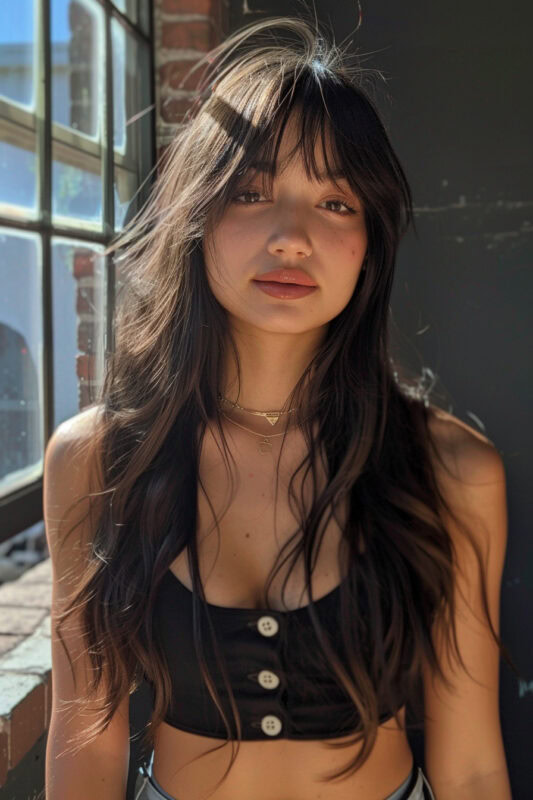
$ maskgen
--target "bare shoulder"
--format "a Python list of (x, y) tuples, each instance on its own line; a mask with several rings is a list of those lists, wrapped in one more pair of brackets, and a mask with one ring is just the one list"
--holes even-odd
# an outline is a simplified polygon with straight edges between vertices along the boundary
[(429, 419), (430, 433), (437, 449), (439, 458), (436, 459), (435, 464), (438, 473), (444, 480), (446, 475), (450, 481), (458, 483), (484, 482), (488, 480), (500, 478), (503, 468), (503, 460), (494, 443), (484, 435), (453, 415), (431, 405)]
[(100, 406), (93, 405), (59, 424), (51, 436), (47, 446), (57, 450), (69, 446), (71, 447), (77, 444), (81, 445), (90, 441), (94, 435), (100, 421), (102, 410)]
[[(63, 527), (68, 523), (73, 524), (76, 514), (80, 515), (89, 510), (89, 494), (101, 489), (101, 476), (99, 459), (95, 457), (94, 438), (99, 423), (101, 407), (92, 406), (60, 424), (54, 431), (47, 444), (45, 451), (43, 479), (43, 503), (48, 543), (53, 562), (56, 562), (59, 539), (63, 539)], [(82, 532), (89, 533), (89, 528), (80, 528), (80, 536), (85, 539)]]
[(472, 444), (476, 441), (494, 448), (494, 444), (485, 436), (460, 419), (450, 413), (443, 410), (436, 406), (430, 406), (430, 422), (433, 432), (443, 440), (456, 443), (463, 442), (471, 442)]
[[(474, 531), (483, 537), (483, 531), (490, 531), (489, 538), (504, 543), (506, 536), (506, 477), (502, 456), (492, 441), (452, 415), (432, 407), (429, 426), (431, 435), (436, 445), (437, 453), (434, 457), (435, 476), (440, 490), (449, 507)], [(454, 522), (448, 518), (448, 529), (452, 535), (455, 531)]]
[(45, 448), (45, 471), (58, 470), (69, 475), (69, 480), (80, 479), (88, 467), (87, 457), (99, 425), (101, 416), (101, 408), (97, 406), (92, 406), (87, 409), (62, 422), (54, 431)]

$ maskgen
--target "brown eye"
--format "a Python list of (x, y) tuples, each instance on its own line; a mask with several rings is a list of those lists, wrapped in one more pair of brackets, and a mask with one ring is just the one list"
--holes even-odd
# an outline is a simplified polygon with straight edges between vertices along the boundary
[(333, 199), (324, 201), (322, 201), (326, 204), (333, 204), (339, 206), (343, 206), (348, 211), (343, 212), (339, 210), (331, 209), (335, 211), (335, 213), (341, 213), (341, 215), (353, 214), (357, 213), (356, 209), (350, 206), (344, 201), (337, 199)]
[(260, 196), (259, 192), (255, 190), (246, 190), (234, 196), (233, 196), (232, 200), (239, 203), (248, 204), (255, 204), (258, 200), (241, 200), (238, 198), (249, 198), (254, 197), (256, 198)]

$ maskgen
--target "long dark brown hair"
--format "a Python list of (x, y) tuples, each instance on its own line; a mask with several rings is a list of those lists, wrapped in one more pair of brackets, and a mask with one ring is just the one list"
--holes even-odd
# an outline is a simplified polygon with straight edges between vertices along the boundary
[[(240, 720), (231, 685), (222, 669), (233, 716), (226, 715), (203, 651), (201, 619), (210, 617), (201, 583), (195, 537), (197, 491), (199, 451), (207, 424), (216, 426), (228, 455), (217, 399), (227, 346), (240, 363), (226, 313), (209, 288), (204, 261), (205, 233), (216, 226), (249, 166), (258, 159), (271, 165), (268, 180), (274, 176), (281, 137), (290, 117), (298, 121), (297, 153), (302, 154), (309, 176), (318, 174), (314, 147), (320, 142), (328, 172), (341, 170), (363, 204), (368, 238), (367, 264), (346, 307), (329, 324), (325, 337), (283, 408), (298, 407), (308, 452), (291, 478), (289, 493), (302, 522), (283, 550), (293, 543), (291, 570), (302, 556), (308, 586), (321, 534), (344, 498), (348, 511), (343, 533), (344, 555), (354, 567), (342, 585), (339, 624), (348, 664), (340, 662), (309, 597), (309, 614), (328, 665), (353, 702), (353, 738), (346, 742), (323, 742), (332, 748), (364, 743), (354, 760), (324, 781), (352, 775), (371, 753), (379, 722), (378, 695), (397, 720), (405, 698), (420, 713), (420, 674), (424, 662), (450, 687), (436, 656), (431, 630), (439, 623), (463, 668), (454, 622), (454, 574), (457, 554), (443, 515), (455, 516), (438, 485), (435, 468), (439, 453), (429, 424), (433, 406), (415, 379), (405, 377), (389, 355), (389, 305), (398, 245), (413, 220), (411, 189), (364, 83), (370, 75), (317, 26), (296, 18), (272, 18), (246, 26), (202, 58), (204, 70), (197, 103), (170, 145), (147, 203), (112, 245), (121, 284), (114, 321), (115, 340), (95, 406), (98, 422), (88, 446), (88, 463), (98, 464), (91, 500), (93, 513), (91, 549), (83, 581), (64, 618), (80, 603), (83, 608), (83, 631), (95, 675), (87, 699), (106, 676), (105, 716), (82, 736), (87, 743), (107, 726), (122, 697), (146, 680), (154, 687), (154, 713), (142, 736), (149, 753), (155, 727), (163, 719), (171, 698), (171, 681), (154, 623), (154, 605), (161, 581), (177, 556), (187, 547), (193, 585), (194, 637), (204, 679), (226, 725), (228, 741), (241, 740)], [(470, 531), (462, 526), (478, 558), (487, 624), (507, 662), (515, 668), (492, 623), (487, 602), (483, 554)], [(292, 484), (300, 472), (315, 488), (310, 508), (300, 502)], [(317, 458), (326, 458), (327, 485), (317, 493)], [(356, 614), (360, 593), (365, 595), (368, 614)]]

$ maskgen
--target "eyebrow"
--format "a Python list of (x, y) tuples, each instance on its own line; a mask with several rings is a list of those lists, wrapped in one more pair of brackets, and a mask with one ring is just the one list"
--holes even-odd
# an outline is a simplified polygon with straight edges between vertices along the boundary
[[(321, 172), (316, 175), (317, 180), (320, 182), (324, 182), (331, 179), (336, 180), (342, 179), (347, 180), (345, 174), (342, 170), (335, 170), (331, 174), (326, 171)], [(272, 166), (270, 163), (263, 161), (256, 161), (249, 164), (249, 169), (264, 173), (270, 173), (272, 170)]]

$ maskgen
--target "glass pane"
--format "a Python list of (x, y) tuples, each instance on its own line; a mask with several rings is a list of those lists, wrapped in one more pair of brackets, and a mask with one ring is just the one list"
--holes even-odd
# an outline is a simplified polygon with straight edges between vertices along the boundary
[(42, 469), (43, 439), (42, 412), (43, 403), (42, 278), (40, 239), (36, 235), (0, 228), (0, 353), (0, 497), (40, 476)]
[(104, 13), (101, 5), (94, 0), (51, 0), (52, 94), (52, 120), (99, 141), (101, 132), (101, 112), (105, 86), (104, 75)]
[(0, 214), (24, 218), (37, 218), (37, 174), (36, 141), (35, 132), (29, 129), (4, 119), (0, 118)]
[(36, 15), (34, 0), (17, 0), (16, 7), (5, 0), (0, 3), (0, 94), (6, 98), (28, 107), (34, 108), (35, 24)]
[(100, 385), (103, 374), (104, 353), (105, 307), (104, 260), (101, 247), (55, 236), (52, 241), (53, 330), (54, 334), (53, 356), (54, 360), (54, 427), (78, 413), (81, 409), (94, 400), (95, 392)]
[[(131, 201), (139, 186), (148, 174), (152, 162), (153, 110), (150, 106), (150, 58), (148, 46), (134, 40), (117, 20), (112, 20), (111, 26), (113, 58), (114, 134), (115, 174), (115, 190), (119, 205), (115, 210), (115, 226), (117, 230), (122, 227), (126, 210), (125, 206)], [(131, 208), (128, 216), (133, 216)]]
[(117, 20), (113, 18), (111, 25), (113, 59), (113, 90), (114, 112), (114, 148), (123, 156), (132, 160), (136, 151), (138, 128), (131, 119), (139, 108), (140, 99), (139, 94), (139, 65), (137, 59), (138, 46), (136, 41), (129, 35)]
[(133, 22), (137, 22), (137, 0), (113, 0), (113, 3), (118, 10), (127, 15), (129, 19)]
[(120, 230), (129, 219), (134, 216), (138, 208), (138, 204), (135, 200), (131, 202), (137, 188), (138, 181), (136, 173), (116, 167), (115, 170), (115, 229)]
[(53, 142), (52, 187), (52, 206), (53, 220), (55, 224), (74, 224), (78, 226), (99, 229), (102, 224), (102, 190), (101, 167), (100, 159), (59, 142)]

